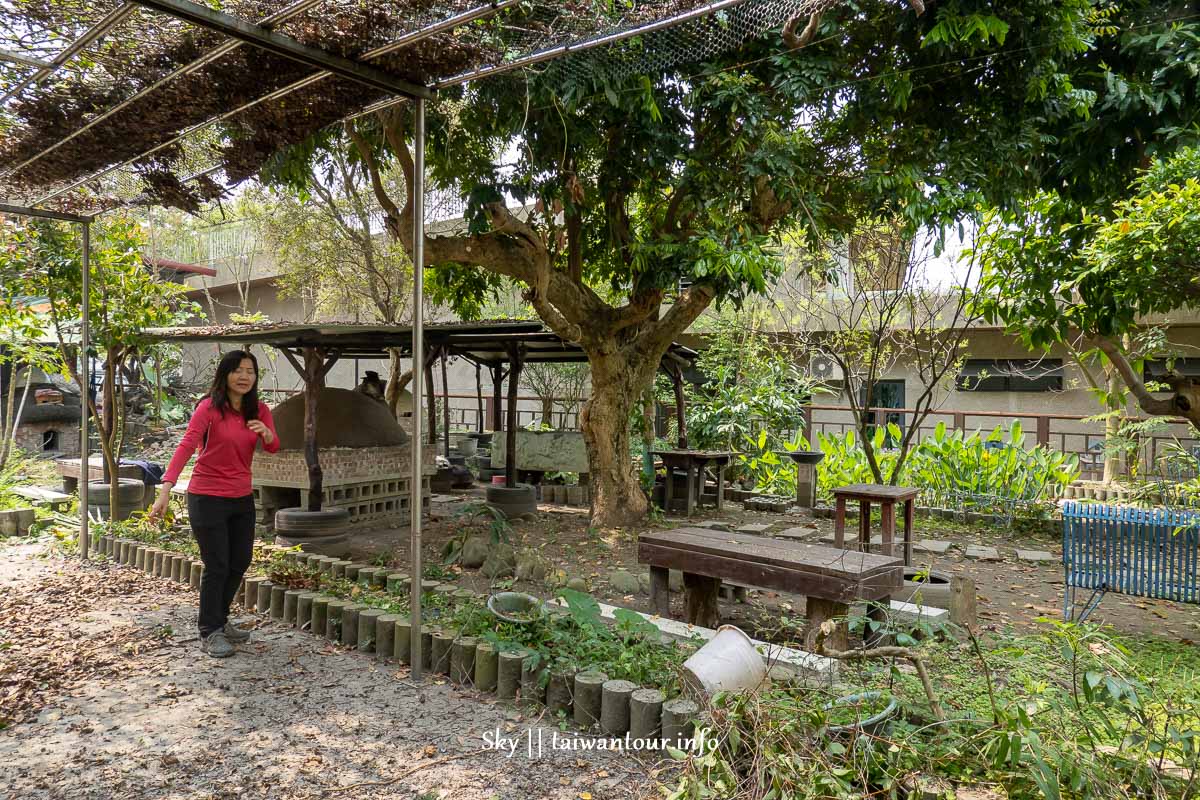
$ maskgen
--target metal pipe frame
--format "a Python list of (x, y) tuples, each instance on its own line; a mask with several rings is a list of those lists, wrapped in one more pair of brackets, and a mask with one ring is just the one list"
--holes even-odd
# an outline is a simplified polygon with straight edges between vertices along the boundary
[[(115, 106), (96, 117), (40, 152), (12, 167), (0, 171), (0, 178), (9, 176), (43, 157), (177, 78), (182, 77), (215, 61), (242, 46), (243, 41), (235, 39), (219, 46), (192, 62), (169, 73)], [(517, 4), (522, 0), (499, 0), (489, 5), (467, 11), (405, 35), (398, 40), (365, 53), (360, 57), (368, 59), (391, 53), (434, 35), (491, 15)], [(324, 2), (324, 0), (300, 0), (259, 21), (258, 26), (267, 27), (280, 24)], [(185, 182), (221, 168), (214, 167), (183, 179)], [(106, 171), (88, 178), (84, 182), (103, 176)], [(133, 162), (127, 160), (113, 169), (118, 169)]]
[[(219, 115), (189, 127), (169, 140), (124, 161), (74, 181), (66, 186), (38, 199), (34, 204), (41, 204), (134, 163), (181, 141), (199, 131), (223, 121), (264, 102), (280, 98), (332, 75), (330, 71), (321, 71)], [(506, 0), (490, 6), (477, 8), (422, 29), (417, 34), (408, 35), (407, 46), (437, 33), (486, 16), (508, 7), (519, 0)], [(390, 44), (368, 52), (364, 57), (373, 58), (396, 49)], [(86, 127), (57, 143), (29, 161), (37, 159), (87, 129)], [(190, 180), (217, 170), (219, 166), (198, 172), (184, 180)], [(154, 85), (147, 88), (147, 92), (165, 83), (172, 76), (167, 76)], [(13, 168), (18, 170), (30, 161)], [(130, 104), (137, 97), (124, 101)], [(107, 113), (116, 113), (119, 107)], [(385, 103), (389, 105), (396, 101), (390, 100)], [(100, 121), (96, 119), (87, 127)]]
[(553, 59), (615, 43), (675, 26), (744, 4), (749, 0), (720, 0), (680, 15), (657, 21), (635, 28), (599, 37), (576, 44), (566, 44), (526, 56), (505, 64), (471, 70), (433, 83), (433, 88), (438, 90), (495, 75), (538, 64)]
[(38, 199), (35, 203), (39, 205), (92, 181), (97, 180), (117, 170), (121, 169), (179, 142), (197, 132), (225, 120), (262, 103), (279, 98), (299, 89), (323, 80), (327, 73), (317, 73), (223, 113), (213, 118), (189, 127), (171, 139), (120, 163), (79, 179), (66, 186)]
[(412, 447), (412, 468), (410, 480), (410, 594), (410, 617), (411, 679), (415, 682), (421, 679), (422, 669), (421, 600), (423, 568), (422, 561), (423, 465), (422, 417), (423, 389), (421, 377), (424, 370), (423, 260), (424, 242), (425, 138), (425, 99), (417, 98), (413, 104), (414, 109), (413, 236), (412, 262), (414, 266), (413, 292), (412, 357), (412, 376), (411, 390), (413, 415), (411, 439)]
[(31, 85), (36, 85), (52, 74), (69, 61), (79, 52), (97, 39), (101, 37), (131, 14), (135, 8), (127, 2), (114, 8), (86, 32), (68, 46), (47, 65), (16, 85), (0, 98), (0, 105), (2, 105)]
[(3, 49), (0, 49), (0, 61), (11, 63), (15, 63), (23, 66), (52, 70), (55, 68), (52, 62), (41, 60)]
[[(218, 46), (199, 58), (171, 72), (99, 115), (61, 139), (17, 165), (0, 171), (0, 177), (7, 177), (56, 150), (60, 147), (177, 78), (182, 77), (207, 65), (242, 46), (243, 42), (239, 40), (232, 40)], [(300, 0), (263, 19), (258, 24), (265, 27), (276, 25), (300, 14), (325, 1), (323, 0)], [(0, 51), (0, 60), (5, 55)]]
[(250, 44), (255, 47), (364, 85), (390, 93), (412, 97), (431, 98), (434, 94), (429, 88), (411, 82), (365, 63), (337, 56), (322, 49), (305, 45), (290, 37), (281, 35), (270, 29), (186, 0), (130, 0), (135, 3)]
[(18, 216), (28, 216), (82, 224), (90, 223), (94, 218), (40, 209), (24, 206), (8, 204), (0, 202), (0, 213)]
[(89, 510), (87, 489), (90, 478), (89, 425), (90, 371), (90, 360), (88, 353), (90, 346), (90, 228), (93, 218), (14, 205), (0, 203), (0, 213), (12, 215), (49, 219), (80, 224), (82, 229), (81, 255), (82, 265), (82, 300), (79, 349), (81, 393), (80, 444), (81, 483), (79, 493), (80, 532), (78, 543), (81, 560), (86, 561), (89, 553)]
[(450, 30), (473, 21), (491, 16), (503, 10), (520, 4), (523, 0), (494, 0), (490, 4), (478, 7), (447, 18), (406, 34), (389, 43), (362, 54), (361, 58), (373, 58), (397, 51), (438, 33)]

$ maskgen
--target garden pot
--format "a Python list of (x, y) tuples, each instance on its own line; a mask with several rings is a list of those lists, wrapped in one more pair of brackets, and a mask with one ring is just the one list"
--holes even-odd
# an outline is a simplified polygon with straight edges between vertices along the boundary
[(924, 570), (906, 566), (904, 570), (903, 591), (896, 599), (926, 608), (950, 609), (950, 586), (951, 575), (935, 570)]
[[(899, 705), (893, 696), (882, 709), (865, 717), (860, 717), (850, 724), (828, 725), (825, 730), (828, 735), (835, 736), (857, 733), (873, 736), (880, 736), (886, 733)], [(880, 691), (869, 691), (863, 693), (841, 697), (826, 705), (825, 710), (835, 712), (841, 709), (861, 707), (865, 706), (871, 709), (881, 704), (885, 697)]]
[(458, 440), (457, 447), (459, 453), (466, 457), (474, 456), (478, 450), (478, 440), (473, 437), (469, 436)]
[(534, 596), (517, 592), (502, 592), (490, 596), (487, 602), (487, 606), (490, 612), (499, 619), (516, 624), (527, 624), (540, 618), (542, 614), (542, 602)]
[[(119, 512), (117, 519), (122, 520), (129, 519), (135, 511), (140, 511), (144, 508), (145, 486), (140, 479), (120, 478), (118, 489)], [(103, 519), (109, 519), (111, 515), (110, 508), (110, 483), (93, 481), (87, 484), (87, 496), (88, 506)]]
[(699, 696), (708, 697), (720, 691), (732, 691), (749, 690), (758, 686), (767, 678), (767, 669), (762, 657), (755, 648), (750, 638), (739, 628), (729, 625), (721, 625), (712, 639), (694, 653), (683, 665), (683, 678), (685, 686)]

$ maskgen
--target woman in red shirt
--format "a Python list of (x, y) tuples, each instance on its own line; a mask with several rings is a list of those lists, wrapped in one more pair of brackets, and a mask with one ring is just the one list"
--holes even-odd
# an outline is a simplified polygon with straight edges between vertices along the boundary
[(230, 604), (252, 558), (255, 518), (251, 481), (251, 463), (260, 439), (267, 453), (280, 450), (270, 410), (257, 396), (258, 366), (253, 354), (239, 349), (225, 354), (219, 363), (209, 395), (199, 403), (165, 473), (160, 494), (150, 513), (152, 519), (161, 518), (166, 512), (170, 490), (197, 448), (202, 448), (189, 482), (187, 495), (189, 519), (204, 565), (200, 591), (198, 623), (203, 651), (214, 657), (226, 657), (235, 653), (233, 643), (247, 641), (249, 633), (228, 623)]

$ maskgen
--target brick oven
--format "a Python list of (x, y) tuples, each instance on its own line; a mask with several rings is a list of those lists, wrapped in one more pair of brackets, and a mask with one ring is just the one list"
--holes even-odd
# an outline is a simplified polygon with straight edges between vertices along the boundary
[[(325, 388), (321, 391), (317, 424), (319, 461), (323, 472), (322, 508), (347, 508), (352, 524), (386, 527), (406, 527), (410, 524), (411, 482), (411, 439), (381, 403), (364, 395), (341, 389)], [(277, 453), (256, 452), (253, 470), (253, 491), (260, 524), (272, 526), (277, 509), (307, 506), (309, 499), (309, 477), (303, 449), (303, 397), (297, 396), (279, 405), (273, 412), (282, 448)], [(435, 446), (427, 444), (422, 448), (424, 470), (421, 489), (423, 508), (428, 509), (431, 476), (436, 473)]]
[(16, 446), (31, 456), (58, 457), (78, 456), (80, 452), (80, 405), (47, 404), (35, 405), (30, 403), (22, 410), (20, 422), (15, 431)]

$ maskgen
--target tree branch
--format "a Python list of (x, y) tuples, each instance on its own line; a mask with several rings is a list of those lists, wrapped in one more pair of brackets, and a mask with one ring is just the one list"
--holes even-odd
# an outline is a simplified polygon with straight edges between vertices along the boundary
[(1154, 397), (1137, 374), (1118, 344), (1105, 337), (1098, 337), (1097, 345), (1107, 356), (1138, 402), (1143, 411), (1151, 415), (1183, 417), (1194, 425), (1200, 426), (1200, 385), (1190, 379), (1180, 376), (1173, 376), (1167, 381), (1174, 394), (1171, 398), (1162, 399)]

